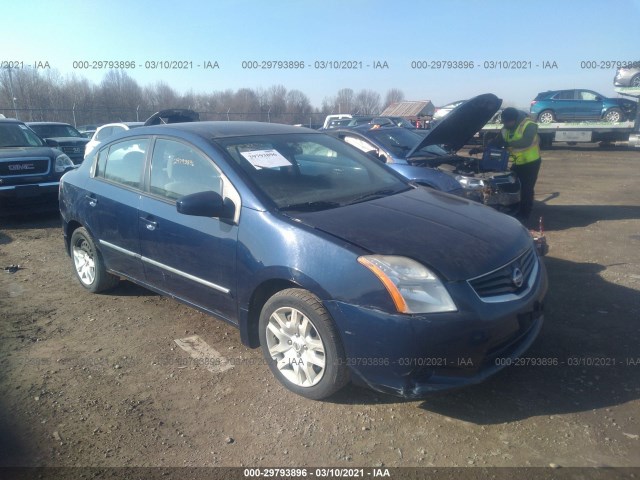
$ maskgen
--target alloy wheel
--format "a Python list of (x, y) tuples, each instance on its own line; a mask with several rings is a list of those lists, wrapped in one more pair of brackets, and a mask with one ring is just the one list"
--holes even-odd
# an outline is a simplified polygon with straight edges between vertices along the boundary
[(315, 386), (322, 379), (326, 366), (326, 356), (324, 344), (315, 326), (307, 316), (297, 309), (290, 307), (282, 307), (273, 312), (267, 325), (266, 337), (268, 350), (278, 369), (285, 378), (296, 386), (305, 387)]
[(94, 282), (96, 273), (95, 272), (95, 262), (91, 248), (86, 239), (79, 239), (77, 243), (73, 247), (73, 255), (74, 265), (79, 278), (83, 284), (90, 285)]

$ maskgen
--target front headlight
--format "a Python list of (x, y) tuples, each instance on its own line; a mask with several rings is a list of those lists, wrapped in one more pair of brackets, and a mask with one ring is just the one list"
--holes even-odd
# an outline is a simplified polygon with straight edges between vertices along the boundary
[(463, 188), (468, 189), (481, 189), (485, 187), (485, 182), (481, 179), (474, 178), (461, 175), (457, 175), (455, 178)]
[(413, 260), (405, 257), (380, 255), (359, 256), (358, 262), (368, 268), (382, 283), (390, 294), (398, 312), (403, 313), (425, 313), (448, 312), (457, 311), (456, 307), (448, 292), (442, 283), (428, 268)]
[(64, 172), (70, 168), (74, 168), (75, 166), (72, 160), (65, 154), (60, 154), (62, 155), (57, 156), (55, 162), (55, 172), (60, 173)]

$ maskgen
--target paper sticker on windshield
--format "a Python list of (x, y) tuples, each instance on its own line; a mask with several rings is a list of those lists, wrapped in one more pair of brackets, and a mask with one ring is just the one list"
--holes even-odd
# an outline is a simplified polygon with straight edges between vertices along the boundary
[(290, 161), (289, 161), (276, 150), (274, 149), (270, 149), (266, 150), (258, 150), (243, 152), (240, 154), (253, 165), (257, 169), (283, 167), (292, 165)]

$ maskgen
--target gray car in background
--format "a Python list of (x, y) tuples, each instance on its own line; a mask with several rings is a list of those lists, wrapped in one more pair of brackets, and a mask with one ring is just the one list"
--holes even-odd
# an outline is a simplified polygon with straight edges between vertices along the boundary
[(623, 87), (629, 87), (640, 88), (640, 67), (636, 67), (632, 68), (618, 68), (615, 75), (614, 80), (614, 86)]

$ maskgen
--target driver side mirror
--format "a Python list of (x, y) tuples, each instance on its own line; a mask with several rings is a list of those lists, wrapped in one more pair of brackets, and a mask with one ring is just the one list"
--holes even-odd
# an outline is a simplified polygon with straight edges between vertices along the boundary
[(224, 219), (233, 219), (235, 212), (235, 206), (230, 199), (223, 199), (221, 195), (213, 191), (204, 191), (182, 196), (176, 202), (176, 208), (178, 212), (185, 215), (209, 217)]
[(59, 143), (55, 140), (50, 138), (46, 138), (45, 141), (46, 145), (54, 148), (59, 146)]

